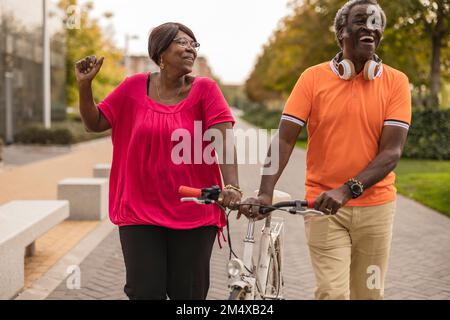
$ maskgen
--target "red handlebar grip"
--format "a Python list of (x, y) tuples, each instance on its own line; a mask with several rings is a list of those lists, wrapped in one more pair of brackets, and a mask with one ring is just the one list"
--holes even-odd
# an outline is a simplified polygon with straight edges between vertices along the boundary
[(314, 200), (307, 200), (307, 207), (310, 208), (314, 208)]
[(197, 188), (193, 188), (184, 186), (180, 186), (179, 191), (179, 193), (183, 196), (187, 197), (191, 197), (200, 198), (202, 195), (202, 190)]

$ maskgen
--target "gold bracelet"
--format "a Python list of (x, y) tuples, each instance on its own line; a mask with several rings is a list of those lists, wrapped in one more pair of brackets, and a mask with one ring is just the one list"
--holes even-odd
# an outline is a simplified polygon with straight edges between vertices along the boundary
[(228, 185), (223, 188), (225, 189), (231, 189), (236, 191), (240, 193), (242, 198), (243, 194), (243, 191), (238, 187), (232, 185)]

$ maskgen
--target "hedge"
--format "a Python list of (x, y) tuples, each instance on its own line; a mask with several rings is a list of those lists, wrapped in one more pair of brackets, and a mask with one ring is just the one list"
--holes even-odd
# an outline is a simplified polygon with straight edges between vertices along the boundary
[(56, 128), (46, 129), (45, 127), (38, 125), (30, 125), (22, 130), (21, 132), (15, 135), (15, 141), (26, 144), (31, 144), (54, 145), (52, 144), (61, 145), (66, 145), (71, 144), (75, 141), (73, 134), (69, 129), (63, 128)]
[[(261, 128), (268, 129), (278, 129), (281, 116), (281, 110), (269, 110), (265, 105), (257, 103), (247, 103), (244, 105), (242, 104), (238, 106), (244, 111), (244, 115), (242, 117), (244, 120)], [(302, 130), (300, 135), (298, 138), (299, 141), (307, 141), (307, 130)]]
[(411, 127), (408, 135), (408, 139), (403, 153), (404, 157), (410, 158), (423, 159), (450, 160), (450, 109), (444, 110), (433, 110), (417, 111), (413, 113)]

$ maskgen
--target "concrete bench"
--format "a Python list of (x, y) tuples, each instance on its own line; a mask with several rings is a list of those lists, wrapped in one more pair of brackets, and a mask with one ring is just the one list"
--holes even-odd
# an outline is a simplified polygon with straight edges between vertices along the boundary
[(70, 220), (102, 220), (107, 217), (108, 209), (108, 179), (102, 178), (69, 178), (58, 182), (58, 200), (68, 200), (70, 207)]
[(64, 220), (69, 217), (69, 203), (66, 201), (13, 201), (1, 206), (0, 207), (0, 299), (11, 299), (24, 287), (24, 263), (25, 253), (33, 254), (35, 240), (47, 232), (52, 228)]
[(93, 172), (93, 176), (96, 178), (105, 178), (109, 179), (110, 178), (111, 164), (98, 164), (94, 166)]

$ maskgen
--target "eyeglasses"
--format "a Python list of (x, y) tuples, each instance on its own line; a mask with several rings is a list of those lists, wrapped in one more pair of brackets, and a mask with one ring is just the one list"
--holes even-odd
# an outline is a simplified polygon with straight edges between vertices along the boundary
[(177, 43), (179, 45), (184, 48), (189, 48), (189, 46), (193, 48), (194, 50), (198, 51), (201, 44), (195, 41), (190, 41), (187, 39), (183, 37), (179, 37), (181, 38), (175, 38), (173, 41)]

